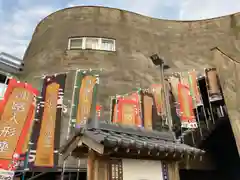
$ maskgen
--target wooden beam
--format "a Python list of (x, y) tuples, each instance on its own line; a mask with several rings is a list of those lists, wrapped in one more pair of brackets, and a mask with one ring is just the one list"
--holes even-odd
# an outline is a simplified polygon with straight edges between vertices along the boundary
[(104, 146), (101, 144), (86, 136), (82, 136), (81, 139), (82, 143), (86, 145), (90, 148), (99, 153), (99, 154), (103, 154), (104, 152)]
[(108, 180), (109, 178), (108, 179), (109, 171), (109, 157), (107, 156), (99, 156), (97, 157), (98, 161), (98, 179), (96, 180)]
[(70, 154), (70, 153), (76, 149), (79, 143), (80, 139), (80, 138), (78, 135), (69, 145), (64, 152), (62, 157), (64, 161), (66, 158), (67, 160), (67, 158)]
[(172, 162), (168, 164), (168, 175), (170, 180), (180, 180), (179, 171), (178, 162)]
[(208, 154), (204, 154), (206, 155), (202, 156), (201, 160), (197, 159), (189, 159), (185, 158), (184, 160), (179, 163), (179, 167), (180, 169), (184, 169), (201, 170), (215, 170), (216, 168), (216, 164), (215, 166), (214, 162)]
[(87, 161), (87, 180), (95, 180), (95, 176), (93, 175), (96, 173), (94, 173), (96, 169), (94, 168), (94, 164), (96, 156), (96, 152), (95, 152), (91, 149), (89, 149), (89, 151)]

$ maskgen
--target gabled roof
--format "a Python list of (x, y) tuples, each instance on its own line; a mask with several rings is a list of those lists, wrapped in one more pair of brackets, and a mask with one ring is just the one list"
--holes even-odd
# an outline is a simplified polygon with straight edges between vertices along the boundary
[(24, 64), (23, 60), (20, 59), (7, 53), (3, 52), (1, 52), (0, 55), (0, 69), (8, 73), (12, 73), (16, 74), (22, 71), (24, 66)]
[(87, 147), (92, 149), (100, 154), (106, 154), (104, 153), (112, 154), (115, 156), (119, 155), (121, 151), (121, 155), (130, 155), (133, 153), (137, 153), (139, 158), (141, 158), (143, 152), (147, 152), (152, 158), (166, 156), (166, 154), (172, 159), (180, 159), (184, 156), (200, 156), (204, 154), (204, 151), (184, 144), (179, 143), (175, 141), (174, 134), (170, 132), (165, 132), (151, 131), (140, 128), (130, 127), (113, 124), (109, 124), (104, 122), (98, 122), (98, 126), (92, 126), (84, 127), (79, 129), (60, 150), (60, 152), (66, 160), (70, 153), (82, 147)]

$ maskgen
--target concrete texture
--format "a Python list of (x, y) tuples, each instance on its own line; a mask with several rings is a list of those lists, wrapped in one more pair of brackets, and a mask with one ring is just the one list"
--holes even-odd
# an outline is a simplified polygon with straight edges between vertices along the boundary
[[(218, 59), (215, 52), (212, 48), (217, 47), (234, 59), (240, 61), (240, 13), (208, 20), (181, 22), (183, 21), (175, 21), (156, 19), (117, 9), (101, 7), (74, 7), (55, 12), (41, 21), (36, 28), (24, 57), (25, 67), (23, 74), (21, 78), (31, 83), (36, 86), (39, 86), (39, 78), (34, 77), (43, 74), (68, 71), (70, 69), (80, 68), (84, 69), (87, 68), (104, 69), (100, 75), (100, 83), (98, 100), (103, 107), (104, 112), (103, 117), (109, 120), (109, 96), (113, 95), (126, 93), (137, 87), (148, 87), (150, 84), (159, 82), (159, 72), (153, 65), (149, 59), (149, 56), (156, 53), (165, 58), (166, 62), (170, 67), (167, 73), (178, 71), (184, 71), (195, 69), (202, 71), (204, 68), (213, 67), (224, 61)], [(116, 52), (111, 52), (91, 50), (67, 50), (69, 37), (89, 36), (113, 38), (116, 39)], [(68, 73), (65, 103), (70, 108), (71, 91), (72, 91), (74, 72)], [(230, 66), (223, 69), (219, 66), (220, 70), (221, 78), (226, 84), (230, 84), (229, 78), (233, 77), (232, 70)], [(230, 101), (235, 98), (227, 94), (226, 99), (229, 109), (238, 107), (236, 100)], [(62, 142), (63, 144), (69, 117), (69, 112), (63, 118)], [(237, 95), (238, 91), (234, 88), (225, 91)], [(230, 60), (224, 60), (227, 64)], [(230, 81), (234, 84), (236, 80)], [(233, 119), (238, 119), (239, 115)], [(232, 105), (232, 101), (236, 104)]]

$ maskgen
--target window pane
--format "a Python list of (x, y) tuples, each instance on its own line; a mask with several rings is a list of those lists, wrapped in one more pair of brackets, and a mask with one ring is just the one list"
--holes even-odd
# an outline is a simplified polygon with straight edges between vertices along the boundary
[(98, 49), (98, 39), (96, 38), (86, 38), (86, 49)]
[(6, 91), (7, 87), (7, 85), (5, 84), (0, 83), (0, 99), (3, 99), (5, 91)]
[(70, 42), (70, 49), (76, 49), (77, 48), (82, 49), (82, 44), (83, 40), (81, 39), (71, 39)]
[(0, 83), (5, 83), (7, 76), (2, 74), (0, 74)]
[(106, 39), (102, 39), (101, 49), (104, 50), (110, 51), (114, 51), (114, 40)]

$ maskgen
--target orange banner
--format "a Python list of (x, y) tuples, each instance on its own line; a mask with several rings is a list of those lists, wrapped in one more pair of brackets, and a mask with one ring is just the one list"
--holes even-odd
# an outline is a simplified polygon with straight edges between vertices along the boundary
[(143, 102), (144, 112), (143, 110), (144, 114), (144, 128), (151, 130), (152, 128), (152, 112), (153, 98), (148, 96), (149, 95), (143, 95)]
[[(0, 159), (12, 159), (12, 157), (18, 142), (16, 137), (19, 137), (20, 135), (26, 120), (31, 106), (33, 102), (34, 97), (27, 89), (23, 88), (14, 88), (7, 102), (1, 117), (0, 130), (0, 140), (1, 144), (0, 153)], [(21, 96), (25, 96), (25, 98), (18, 98)]]
[(57, 104), (59, 87), (60, 85), (57, 83), (51, 83), (51, 84), (47, 86), (46, 90), (45, 101), (43, 116), (41, 127), (40, 134), (37, 144), (36, 155), (36, 159), (34, 163), (35, 166), (50, 166), (50, 167), (54, 166), (54, 144), (55, 124), (57, 108)]
[(135, 104), (133, 100), (128, 100), (122, 99), (120, 100), (119, 101), (119, 109), (118, 118), (119, 118), (121, 123), (123, 124), (130, 125), (134, 125), (134, 127), (136, 123), (136, 119)]
[(32, 121), (32, 115), (34, 110), (35, 104), (35, 97), (38, 93), (38, 91), (28, 84), (19, 82), (12, 78), (9, 82), (8, 87), (3, 99), (0, 104), (0, 111), (1, 115), (0, 122), (0, 168), (7, 170), (12, 170), (16, 168), (17, 161), (19, 160), (19, 156), (23, 153), (22, 144), (23, 144), (31, 125)]
[(127, 96), (124, 96), (124, 99), (128, 99), (133, 101), (135, 104), (135, 117), (136, 115), (135, 120), (135, 125), (139, 127), (142, 127), (143, 125), (141, 117), (141, 112), (140, 99), (139, 94), (136, 92), (134, 92)]
[(197, 125), (196, 120), (193, 110), (192, 96), (191, 98), (190, 94), (189, 87), (185, 86), (187, 85), (179, 84), (178, 87), (180, 110), (180, 115), (182, 127), (187, 128), (197, 128)]
[[(80, 124), (85, 124), (88, 118), (90, 117), (91, 106), (92, 104), (93, 92), (94, 86), (95, 86), (97, 81), (97, 77), (90, 75), (86, 75), (82, 80), (81, 86), (79, 94), (79, 98), (78, 105), (76, 121), (76, 127), (78, 127), (82, 125)], [(83, 122), (84, 120), (85, 122)]]
[(158, 115), (166, 115), (165, 102), (164, 104), (165, 98), (163, 88), (161, 84), (155, 84), (151, 86), (151, 91), (153, 95), (154, 99), (157, 109)]

